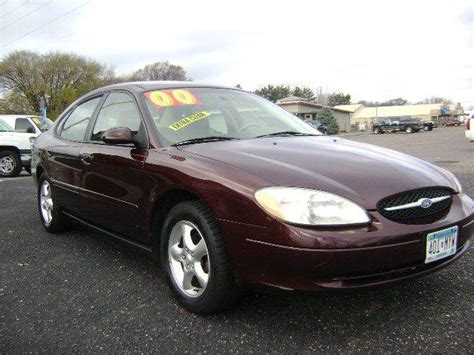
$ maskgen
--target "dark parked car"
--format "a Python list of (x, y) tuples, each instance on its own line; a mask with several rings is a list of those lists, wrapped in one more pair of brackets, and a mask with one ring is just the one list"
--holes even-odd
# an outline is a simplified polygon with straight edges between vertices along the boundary
[(455, 118), (445, 118), (441, 120), (441, 125), (445, 127), (450, 126), (456, 126), (456, 127), (461, 125), (462, 123), (459, 119)]
[(374, 134), (390, 133), (402, 131), (409, 133), (413, 133), (417, 132), (421, 129), (423, 129), (423, 123), (420, 121), (407, 116), (408, 117), (388, 117), (380, 120), (374, 123), (372, 129)]
[(460, 257), (468, 249), (473, 227), (473, 202), (463, 191), (457, 179), (450, 172), (415, 158), (387, 149), (323, 135), (283, 109), (255, 95), (237, 89), (207, 86), (186, 82), (145, 82), (113, 85), (92, 92), (73, 103), (59, 118), (52, 129), (37, 138), (33, 148), (33, 176), (38, 185), (38, 205), (41, 222), (47, 231), (54, 233), (69, 228), (71, 218), (158, 256), (170, 286), (179, 302), (188, 310), (201, 314), (214, 313), (232, 304), (242, 288), (259, 285), (287, 290), (307, 290), (348, 289), (382, 284), (425, 274), (441, 269)]
[(328, 133), (328, 129), (327, 126), (322, 124), (319, 120), (306, 120), (305, 122), (311, 126), (315, 128), (320, 132), (325, 135), (329, 134)]

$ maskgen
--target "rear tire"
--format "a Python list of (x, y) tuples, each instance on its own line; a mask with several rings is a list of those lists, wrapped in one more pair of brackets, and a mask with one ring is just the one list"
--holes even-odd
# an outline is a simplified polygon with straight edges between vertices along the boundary
[(180, 305), (191, 312), (202, 315), (207, 315), (219, 312), (231, 306), (237, 301), (239, 294), (239, 289), (235, 282), (230, 263), (222, 236), (212, 212), (201, 201), (189, 201), (180, 203), (171, 209), (165, 220), (161, 233), (160, 254), (163, 269), (166, 275), (169, 286)]
[(19, 175), (22, 169), (21, 160), (19, 155), (17, 152), (9, 150), (0, 151), (0, 177), (14, 177)]
[(46, 173), (42, 173), (39, 180), (37, 197), (38, 203), (38, 207), (41, 223), (46, 230), (51, 233), (58, 233), (66, 230), (70, 225), (70, 221), (68, 217), (62, 213), (61, 207), (57, 203), (54, 198), (51, 187), (51, 182)]
[(413, 133), (416, 131), (412, 128), (414, 127), (409, 126), (407, 128), (406, 126), (406, 130), (405, 128), (406, 133)]
[(373, 133), (376, 134), (380, 134), (381, 133), (381, 129), (379, 127), (375, 127), (373, 130)]

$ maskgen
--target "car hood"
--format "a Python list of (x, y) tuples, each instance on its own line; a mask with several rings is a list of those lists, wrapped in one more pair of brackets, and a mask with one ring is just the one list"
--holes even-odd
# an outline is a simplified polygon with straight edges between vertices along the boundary
[(369, 209), (375, 209), (378, 201), (387, 196), (404, 191), (431, 186), (444, 186), (456, 190), (457, 186), (448, 172), (429, 163), (402, 153), (372, 145), (360, 143), (336, 137), (317, 136), (319, 137), (287, 137), (229, 141), (181, 146), (180, 150), (225, 163), (265, 179), (269, 186), (289, 186), (323, 190), (343, 196)]

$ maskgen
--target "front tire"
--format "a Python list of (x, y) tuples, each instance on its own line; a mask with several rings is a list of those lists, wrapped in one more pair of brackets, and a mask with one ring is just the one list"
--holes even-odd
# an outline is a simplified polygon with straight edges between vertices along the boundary
[(168, 283), (178, 302), (186, 309), (191, 312), (202, 315), (207, 315), (222, 311), (232, 305), (238, 298), (238, 288), (235, 282), (223, 239), (215, 219), (210, 210), (201, 201), (187, 201), (173, 207), (166, 218), (161, 234), (160, 253), (163, 270), (165, 271)]
[(375, 127), (373, 130), (373, 133), (376, 134), (381, 134), (381, 129), (379, 127)]
[(408, 127), (407, 126), (405, 130), (406, 132), (407, 133), (413, 133), (415, 132), (413, 128), (414, 127), (409, 126)]
[(14, 151), (8, 150), (0, 151), (0, 177), (14, 177), (19, 175), (22, 169), (21, 159), (18, 153)]
[(51, 182), (46, 174), (44, 172), (40, 177), (38, 187), (38, 206), (41, 223), (46, 230), (51, 233), (58, 233), (66, 230), (70, 223), (69, 219), (62, 212), (54, 198), (51, 187)]

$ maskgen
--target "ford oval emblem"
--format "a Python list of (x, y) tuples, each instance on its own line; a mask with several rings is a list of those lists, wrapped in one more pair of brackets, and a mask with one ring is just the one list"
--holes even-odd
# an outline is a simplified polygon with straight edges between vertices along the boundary
[(427, 208), (431, 207), (432, 203), (432, 200), (428, 198), (424, 198), (424, 200), (423, 198), (420, 204), (421, 207), (426, 209)]

